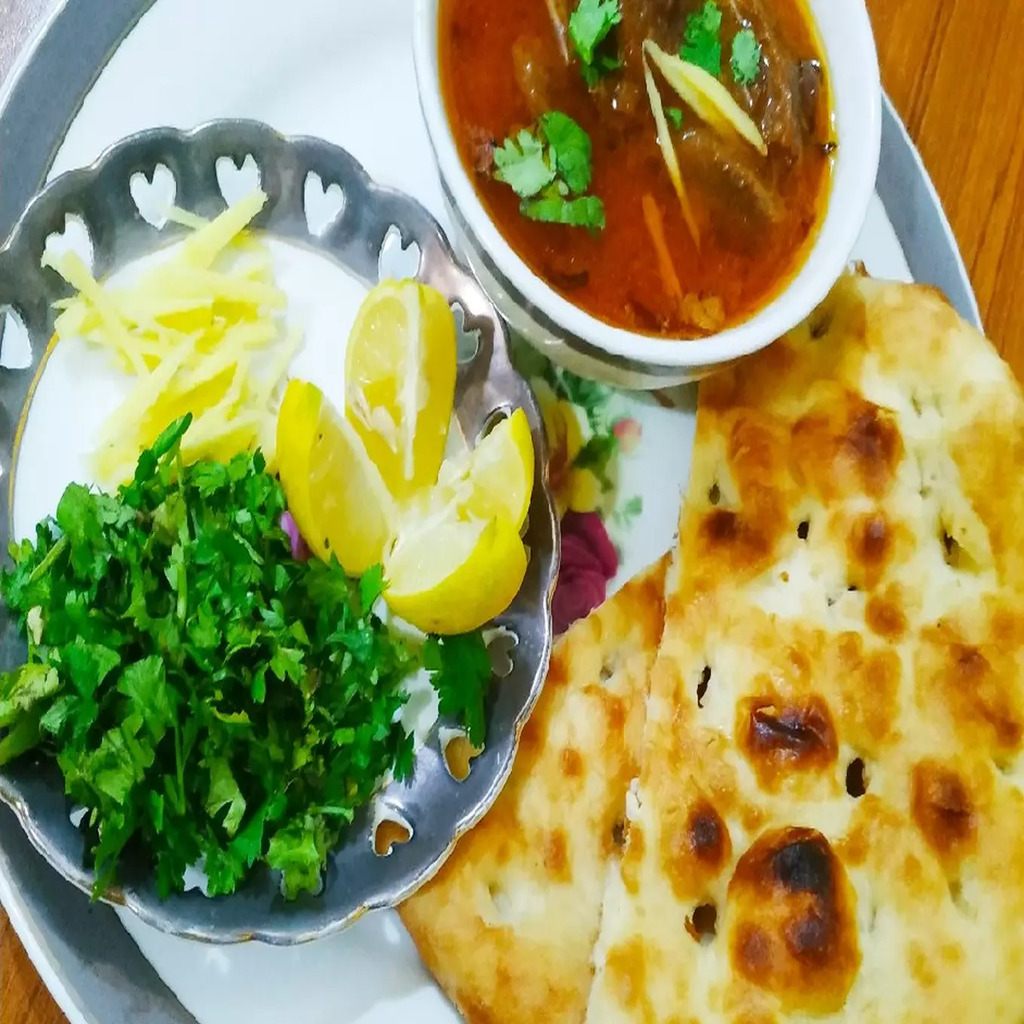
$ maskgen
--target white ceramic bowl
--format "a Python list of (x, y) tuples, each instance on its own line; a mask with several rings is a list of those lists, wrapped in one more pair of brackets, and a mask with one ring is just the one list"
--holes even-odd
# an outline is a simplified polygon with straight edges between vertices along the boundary
[(881, 122), (881, 90), (877, 53), (864, 0), (808, 0), (823, 42), (831, 83), (839, 143), (827, 211), (816, 241), (797, 274), (778, 297), (745, 322), (702, 340), (679, 340), (654, 338), (614, 327), (584, 312), (546, 285), (509, 246), (480, 201), (459, 156), (442, 99), (439, 80), (438, 19), (439, 0), (416, 0), (414, 45), (420, 100), (455, 234), (454, 242), (509, 325), (555, 362), (582, 375), (625, 388), (652, 389), (692, 381), (764, 347), (799, 323), (821, 302), (845, 268), (864, 221), (875, 184), (880, 152)]

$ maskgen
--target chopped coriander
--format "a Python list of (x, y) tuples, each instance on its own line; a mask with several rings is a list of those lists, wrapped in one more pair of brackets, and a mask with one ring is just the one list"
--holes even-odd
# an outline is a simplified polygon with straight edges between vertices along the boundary
[(481, 634), (477, 633), (428, 639), (423, 651), (423, 665), (431, 673), (431, 682), (438, 695), (440, 714), (456, 718), (464, 726), (470, 743), (477, 748), (482, 747), (485, 739), (485, 699), (493, 676), (491, 658)]
[(520, 199), (520, 212), (532, 220), (597, 230), (605, 226), (603, 202), (597, 197), (584, 195), (592, 180), (592, 150), (590, 138), (578, 123), (561, 111), (550, 111), (541, 116), (534, 130), (522, 129), (495, 151), (496, 179), (512, 187)]
[(688, 16), (684, 33), (684, 43), (679, 53), (683, 59), (702, 68), (717, 78), (721, 71), (721, 50), (720, 33), (722, 22), (722, 12), (713, 0), (707, 0), (700, 10)]
[(537, 198), (525, 201), (521, 207), (522, 213), (530, 219), (548, 223), (554, 223), (597, 230), (602, 230), (605, 226), (605, 216), (603, 204), (600, 198), (592, 196), (582, 196), (569, 199), (558, 194), (548, 192)]
[(581, 61), (583, 76), (589, 87), (593, 87), (599, 76), (620, 66), (620, 62), (614, 58), (598, 53), (598, 49), (606, 40), (614, 27), (620, 23), (622, 18), (620, 0), (582, 0), (570, 16), (568, 28), (570, 38)]
[(396, 718), (407, 697), (403, 682), (415, 664), (413, 654), (369, 611), (382, 585), (377, 569), (359, 582), (348, 579), (337, 563), (295, 562), (280, 522), (286, 499), (258, 453), (238, 455), (226, 464), (205, 461), (184, 467), (178, 450), (190, 416), (172, 425), (139, 460), (134, 479), (111, 497), (74, 484), (65, 489), (54, 518), (39, 523), (34, 539), (11, 545), (12, 568), (0, 574), (0, 594), (24, 631), (34, 631), (26, 664), (0, 677), (0, 766), (33, 749), (57, 761), (70, 799), (90, 810), (83, 824), (99, 895), (116, 880), (121, 855), (129, 844), (151, 863), (161, 896), (182, 890), (185, 869), (202, 861), (211, 895), (232, 893), (259, 861), (280, 871), (286, 896), (319, 889), (322, 869), (346, 822), (372, 797), (385, 773), (407, 778), (412, 766), (412, 740)]
[(603, 76), (621, 68), (622, 62), (618, 58), (605, 54), (599, 54), (591, 65), (581, 64), (581, 74), (588, 88), (593, 89)]
[(540, 118), (539, 127), (550, 148), (551, 159), (556, 170), (572, 193), (583, 194), (589, 187), (592, 175), (591, 159), (592, 145), (589, 136), (572, 118), (558, 111), (550, 111)]
[(556, 172), (541, 140), (524, 128), (514, 137), (507, 138), (501, 147), (494, 150), (495, 178), (511, 187), (516, 194), (522, 198), (534, 196), (555, 180)]
[(668, 107), (663, 110), (670, 124), (677, 129), (681, 129), (683, 122), (683, 113), (681, 109), (677, 107)]
[(733, 76), (737, 84), (744, 85), (750, 85), (755, 81), (759, 74), (762, 49), (751, 29), (747, 28), (737, 33), (733, 40), (730, 64)]

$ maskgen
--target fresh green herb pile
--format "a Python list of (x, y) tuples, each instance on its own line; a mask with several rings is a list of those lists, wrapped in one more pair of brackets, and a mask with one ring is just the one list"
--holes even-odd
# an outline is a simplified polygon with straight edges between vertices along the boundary
[[(379, 568), (352, 582), (337, 564), (295, 561), (280, 523), (285, 497), (260, 454), (236, 456), (230, 463), (181, 464), (179, 445), (189, 417), (171, 426), (140, 459), (133, 482), (112, 497), (70, 484), (54, 517), (38, 525), (35, 540), (12, 545), (13, 569), (0, 575), (0, 592), (28, 638), (28, 663), (0, 679), (0, 766), (35, 748), (57, 760), (70, 798), (88, 810), (84, 823), (94, 861), (97, 896), (115, 880), (118, 861), (130, 848), (152, 864), (161, 896), (182, 890), (185, 868), (202, 863), (211, 895), (230, 893), (260, 862), (281, 871), (286, 896), (318, 890), (327, 855), (358, 808), (370, 799), (384, 774), (407, 777), (413, 765), (412, 739), (395, 719), (405, 699), (402, 683), (418, 659), (371, 611), (382, 588)], [(444, 708), (461, 716), (479, 742), (490, 666), (483, 640), (477, 635), (429, 645), (430, 666)], [(448, 649), (460, 655), (457, 664), (443, 656)]]
[(599, 230), (605, 226), (604, 206), (600, 198), (586, 194), (592, 179), (592, 145), (589, 136), (570, 116), (558, 111), (551, 111), (541, 116), (533, 129), (522, 129), (494, 152), (495, 179), (509, 185), (520, 199), (520, 212), (529, 219)]

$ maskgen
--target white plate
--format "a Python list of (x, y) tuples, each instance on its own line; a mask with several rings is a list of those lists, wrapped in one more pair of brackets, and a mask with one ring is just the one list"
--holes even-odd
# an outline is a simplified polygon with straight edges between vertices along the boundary
[[(216, 117), (250, 117), (267, 122), (284, 133), (317, 135), (347, 147), (378, 180), (409, 191), (442, 218), (443, 207), (418, 106), (411, 55), (411, 4), (403, 0), (261, 0), (158, 0), (111, 58), (75, 118), (53, 164), (52, 175), (92, 161), (106, 147), (127, 134), (161, 123), (186, 128)], [(344, 934), (308, 946), (286, 949), (257, 946), (207, 947), (164, 936), (123, 915), (123, 924), (164, 981), (200, 1024), (348, 1023), (362, 1021), (440, 1024), (458, 1019), (424, 971), (395, 914), (381, 914), (363, 921)], [(657, 557), (672, 543), (680, 492), (686, 479), (693, 431), (693, 411), (663, 408), (652, 400), (620, 396), (621, 410), (642, 422), (643, 440), (621, 466), (621, 493), (642, 493), (644, 512), (621, 539), (624, 557), (618, 583)], [(32, 925), (32, 910), (0, 880), (0, 891), (23, 940), (65, 1009), (76, 1021), (91, 1020), (103, 1010), (74, 1000), (63, 985), (56, 956)], [(910, 279), (907, 262), (882, 203), (876, 197), (856, 253), (874, 275)], [(19, 527), (44, 510), (46, 502), (19, 497)], [(46, 493), (56, 496), (75, 468), (71, 462), (55, 470)], [(76, 396), (67, 379), (53, 382), (53, 395)], [(681, 403), (692, 409), (692, 394)]]

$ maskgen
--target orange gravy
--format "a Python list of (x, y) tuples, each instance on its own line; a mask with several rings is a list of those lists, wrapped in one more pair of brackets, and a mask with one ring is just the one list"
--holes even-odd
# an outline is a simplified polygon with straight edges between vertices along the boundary
[[(699, 250), (688, 230), (658, 145), (654, 119), (646, 102), (626, 115), (596, 101), (583, 82), (578, 62), (564, 60), (546, 0), (440, 0), (440, 68), (444, 102), (462, 160), (487, 211), (513, 249), (547, 283), (576, 306), (611, 325), (650, 335), (681, 338), (702, 336), (713, 329), (690, 320), (667, 288), (643, 205), (653, 201), (661, 216), (661, 232), (683, 293), (702, 301), (712, 299), (723, 314), (719, 329), (747, 320), (781, 291), (799, 269), (819, 230), (830, 186), (834, 129), (826, 74), (817, 99), (814, 137), (797, 158), (768, 149), (768, 171), (782, 212), (769, 222), (731, 214), (728, 204), (705, 183), (688, 179), (685, 154), (680, 150), (680, 164), (700, 230)], [(542, 65), (546, 104), (575, 118), (591, 138), (593, 177), (589, 192), (604, 202), (606, 225), (601, 232), (531, 221), (520, 213), (518, 198), (508, 186), (494, 179), (486, 160), (491, 149), (520, 128), (533, 125), (537, 115), (517, 81), (514, 52), (524, 39), (529, 43), (533, 63)], [(768, 3), (777, 34), (797, 57), (822, 60), (822, 50), (803, 0), (776, 0)], [(682, 105), (664, 80), (655, 73), (665, 107)], [(723, 45), (723, 83), (728, 75), (728, 47)], [(696, 124), (696, 115), (684, 109), (684, 123)]]

